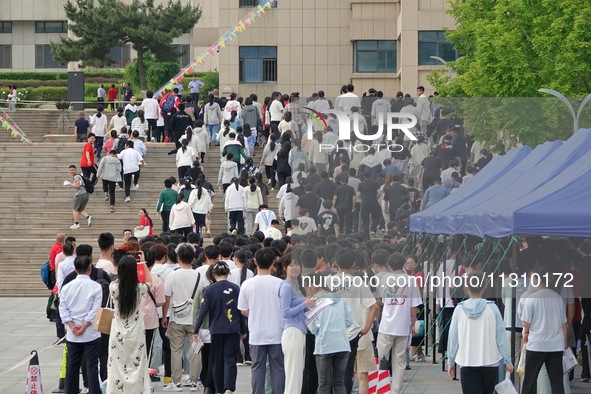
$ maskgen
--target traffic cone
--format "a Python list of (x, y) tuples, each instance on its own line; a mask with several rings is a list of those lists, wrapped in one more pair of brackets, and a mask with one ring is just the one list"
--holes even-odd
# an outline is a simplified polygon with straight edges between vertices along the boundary
[(34, 355), (29, 361), (28, 369), (28, 373), (26, 383), (26, 389), (25, 394), (43, 394), (43, 390), (38, 353), (34, 350), (30, 353)]
[(52, 393), (65, 393), (65, 379), (66, 375), (67, 355), (67, 345), (64, 345), (62, 358), (62, 362), (59, 381), (58, 388), (52, 391)]

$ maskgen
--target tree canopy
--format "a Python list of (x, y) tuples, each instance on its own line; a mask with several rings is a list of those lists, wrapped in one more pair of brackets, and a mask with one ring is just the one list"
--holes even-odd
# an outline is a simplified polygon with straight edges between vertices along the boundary
[[(552, 0), (450, 0), (449, 14), (455, 18), (456, 28), (446, 33), (447, 38), (463, 56), (458, 61), (446, 63), (455, 73), (451, 78), (445, 70), (438, 70), (429, 77), (430, 82), (443, 96), (476, 98), (495, 97), (495, 101), (477, 100), (466, 100), (462, 106), (465, 118), (477, 139), (493, 142), (501, 133), (513, 143), (518, 142), (534, 144), (558, 137), (568, 137), (572, 131), (572, 121), (565, 107), (555, 98), (540, 99), (547, 96), (537, 93), (540, 88), (554, 89), (577, 102), (591, 91), (591, 30), (588, 25), (591, 15), (591, 2), (587, 0), (556, 1)], [(541, 98), (534, 100), (514, 101), (522, 97)], [(512, 98), (503, 101), (497, 98)], [(576, 111), (577, 103), (573, 102)]]
[(159, 61), (175, 61), (179, 54), (170, 46), (174, 39), (190, 31), (200, 19), (202, 12), (200, 6), (183, 5), (180, 0), (171, 0), (166, 4), (155, 5), (155, 0), (131, 0), (128, 5), (118, 0), (68, 0), (64, 7), (69, 22), (68, 27), (75, 37), (60, 38), (60, 42), (51, 44), (52, 53), (55, 59), (61, 62), (80, 61), (83, 66), (110, 66), (112, 61), (110, 57), (110, 49), (130, 43), (137, 54), (137, 65), (141, 88), (146, 90), (146, 79), (143, 58), (144, 53), (150, 51)]

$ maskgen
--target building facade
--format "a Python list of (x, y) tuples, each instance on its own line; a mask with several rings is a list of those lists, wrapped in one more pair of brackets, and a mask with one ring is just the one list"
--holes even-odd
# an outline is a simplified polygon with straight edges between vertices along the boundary
[[(426, 77), (432, 70), (442, 66), (432, 55), (447, 61), (456, 59), (458, 55), (444, 37), (444, 28), (454, 28), (453, 18), (446, 14), (447, 0), (277, 0), (276, 8), (270, 9), (216, 55), (205, 58), (205, 64), (197, 66), (197, 70), (218, 70), (220, 74), (220, 90), (231, 90), (243, 95), (254, 92), (263, 97), (273, 91), (300, 92), (304, 98), (322, 88), (328, 96), (337, 96), (342, 84), (353, 83), (359, 95), (373, 87), (392, 97), (397, 90), (413, 94), (417, 85), (423, 85), (431, 92)], [(68, 34), (67, 23), (63, 6), (67, 0), (3, 0), (0, 15), (0, 71), (64, 71), (69, 68), (54, 61), (49, 50), (49, 44)], [(179, 52), (179, 60), (183, 66), (189, 64), (196, 55), (203, 52), (261, 0), (182, 0), (202, 8), (202, 18), (192, 31), (180, 37), (173, 43)], [(121, 67), (135, 54), (129, 46), (121, 48), (112, 48), (113, 67)], [(74, 70), (76, 65), (70, 64), (69, 69)]]

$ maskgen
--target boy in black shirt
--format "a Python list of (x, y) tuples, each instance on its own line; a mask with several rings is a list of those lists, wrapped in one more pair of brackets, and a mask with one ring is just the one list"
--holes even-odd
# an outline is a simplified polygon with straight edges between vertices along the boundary
[(329, 200), (324, 200), (322, 204), (324, 210), (318, 216), (318, 235), (325, 236), (335, 235), (337, 238), (339, 234), (339, 218), (332, 210), (333, 203)]

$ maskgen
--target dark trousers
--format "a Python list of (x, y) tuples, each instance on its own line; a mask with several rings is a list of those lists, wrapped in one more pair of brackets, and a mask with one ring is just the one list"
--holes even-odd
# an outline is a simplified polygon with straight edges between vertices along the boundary
[[(93, 184), (96, 184), (97, 180), (97, 171), (96, 167), (92, 166), (90, 167), (81, 167), (82, 172), (84, 176), (90, 180)], [(91, 179), (91, 175), (92, 173), (93, 177)]]
[(286, 182), (287, 177), (291, 176), (291, 173), (282, 172), (278, 172), (277, 175), (279, 185), (278, 185), (279, 187), (283, 186)]
[(498, 367), (462, 367), (460, 377), (462, 389), (462, 393), (479, 394), (494, 394), (494, 388), (497, 383), (498, 375)]
[(140, 171), (136, 171), (138, 172), (132, 173), (124, 174), (125, 191), (125, 195), (126, 197), (130, 197), (130, 193), (132, 180), (132, 176), (134, 178), (133, 181), (134, 185), (137, 185), (139, 180), (140, 175)]
[(355, 367), (355, 363), (357, 352), (359, 337), (358, 335), (357, 337), (350, 341), (350, 347), (351, 349), (349, 353), (348, 360), (346, 366), (344, 378), (345, 387), (347, 394), (351, 394), (352, 392), (354, 375)]
[(67, 358), (67, 363), (65, 385), (65, 390), (66, 394), (79, 394), (79, 375), (83, 357), (85, 358), (85, 365), (88, 382), (89, 394), (101, 394), (99, 379), (98, 363), (101, 343), (101, 339), (99, 338), (93, 341), (84, 343), (79, 343), (66, 341), (68, 347)]
[(352, 233), (358, 233), (359, 231), (359, 223), (360, 215), (361, 203), (356, 203), (352, 215)]
[(101, 334), (101, 338), (99, 356), (99, 363), (100, 361), (99, 370), (99, 375), (102, 381), (107, 380), (107, 367), (108, 363), (109, 345), (109, 340), (110, 336), (106, 334)]
[(316, 359), (314, 355), (315, 341), (315, 336), (309, 332), (306, 335), (306, 346), (305, 361), (303, 383), (302, 394), (316, 394), (318, 386), (318, 375), (316, 365)]
[(175, 234), (180, 234), (184, 236), (184, 237), (188, 236), (188, 234), (192, 232), (192, 227), (183, 227), (185, 228), (180, 228), (170, 231)]
[(349, 355), (349, 352), (340, 352), (326, 355), (316, 355), (316, 362), (319, 380), (317, 394), (345, 394), (346, 392), (344, 377)]
[(158, 127), (158, 126), (153, 129), (153, 137), (155, 138), (156, 142), (161, 142), (161, 140), (164, 140), (164, 128), (162, 127)]
[(371, 231), (375, 232), (380, 219), (381, 211), (380, 206), (376, 203), (363, 203), (361, 206), (361, 217), (363, 224), (363, 231), (367, 238), (370, 234), (370, 216), (371, 218)]
[(94, 147), (96, 154), (97, 158), (99, 158), (100, 159), (103, 147), (104, 137), (100, 137), (96, 136), (95, 138), (95, 142)]
[(152, 347), (154, 335), (156, 329), (146, 329), (145, 332), (146, 344), (146, 348), (148, 360), (148, 365), (150, 365), (150, 360), (152, 351)]
[(539, 352), (527, 350), (526, 355), (526, 362), (524, 379), (521, 394), (534, 394), (536, 390), (537, 377), (543, 364), (545, 364), (551, 386), (552, 394), (564, 394), (562, 359), (563, 353), (562, 351), (552, 352)]
[(353, 212), (349, 209), (337, 209), (337, 215), (339, 219), (339, 232), (343, 234), (351, 234), (353, 225)]
[(229, 214), (230, 227), (231, 229), (235, 229), (237, 230), (239, 234), (244, 234), (244, 215), (243, 211), (230, 211)]
[(216, 393), (222, 393), (227, 390), (236, 391), (237, 367), (237, 360), (240, 353), (239, 346), (240, 336), (237, 334), (211, 334), (211, 347), (217, 350), (212, 353), (212, 373)]
[(454, 308), (450, 308), (446, 307), (440, 313), (440, 320), (439, 324), (440, 328), (440, 332), (439, 345), (438, 352), (443, 355), (447, 350), (447, 346), (449, 330), (449, 323), (453, 315)]
[(112, 181), (108, 181), (103, 179), (102, 181), (103, 187), (103, 191), (108, 194), (111, 207), (115, 205), (115, 194), (116, 182)]
[(274, 171), (272, 166), (269, 166), (265, 165), (265, 169), (266, 175), (269, 180), (271, 180), (271, 187), (274, 188), (276, 184), (276, 180), (275, 171)]
[(272, 345), (251, 345), (250, 350), (253, 364), (251, 370), (252, 394), (265, 394), (265, 382), (267, 361), (269, 362), (271, 378), (272, 394), (283, 394), (285, 387), (285, 378), (282, 347), (279, 343)]
[(162, 340), (162, 349), (163, 361), (165, 372), (166, 377), (172, 377), (171, 364), (171, 351), (169, 338), (166, 334), (166, 330), (160, 324), (158, 330), (160, 336)]
[(155, 133), (157, 126), (157, 119), (146, 119), (148, 124), (147, 139), (147, 141), (151, 141), (151, 139), (155, 134)]
[(178, 171), (179, 181), (183, 179), (186, 175), (189, 170), (190, 170), (191, 166), (181, 166), (177, 168)]
[(197, 104), (199, 100), (199, 93), (190, 93), (190, 95), (192, 99), (193, 103)]
[(204, 344), (204, 345), (201, 351), (202, 363), (202, 368), (200, 374), (200, 380), (206, 390), (208, 387), (213, 394), (215, 391), (212, 372), (212, 359), (211, 344)]
[(164, 232), (168, 232), (169, 230), (169, 225), (170, 211), (163, 211), (161, 212), (162, 224), (162, 231)]
[(193, 212), (193, 215), (195, 219), (196, 231), (197, 234), (200, 234), (201, 228), (206, 226), (206, 214), (201, 214)]

